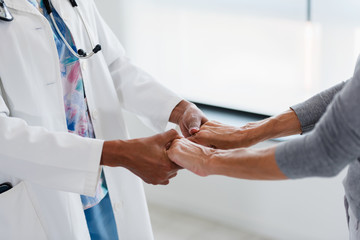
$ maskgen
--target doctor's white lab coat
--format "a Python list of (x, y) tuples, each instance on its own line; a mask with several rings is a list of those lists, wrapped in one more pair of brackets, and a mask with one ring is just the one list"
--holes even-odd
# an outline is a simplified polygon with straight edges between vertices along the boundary
[[(0, 239), (29, 239), (33, 240), (52, 239), (66, 240), (79, 239), (90, 239), (79, 194), (94, 196), (101, 169), (99, 165), (104, 140), (127, 139), (127, 134), (122, 113), (122, 108), (126, 109), (148, 118), (156, 129), (164, 130), (172, 110), (181, 100), (180, 98), (157, 83), (148, 75), (128, 61), (119, 42), (100, 16), (92, 0), (78, 0), (79, 9), (90, 29), (92, 37), (96, 42), (101, 44), (103, 50), (88, 60), (80, 60), (84, 84), (95, 133), (98, 139), (86, 139), (67, 132), (58, 54), (54, 41), (53, 33), (48, 22), (39, 12), (25, 0), (5, 0), (14, 17), (12, 22), (0, 21), (0, 183), (11, 182), (14, 188), (0, 195)], [(141, 180), (124, 168), (104, 168), (120, 240), (142, 240), (153, 239), (151, 227)], [(54, 6), (69, 28), (78, 48), (91, 49), (85, 29), (74, 9), (67, 0), (51, 0)]]

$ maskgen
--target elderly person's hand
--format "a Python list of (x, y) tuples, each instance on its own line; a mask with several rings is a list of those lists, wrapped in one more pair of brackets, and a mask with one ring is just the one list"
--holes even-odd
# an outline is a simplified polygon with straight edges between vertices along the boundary
[(202, 125), (201, 129), (193, 136), (189, 137), (189, 140), (205, 146), (220, 149), (231, 149), (251, 146), (265, 140), (295, 134), (301, 133), (300, 125), (296, 115), (291, 109), (277, 116), (265, 119), (261, 121), (250, 123), (240, 127), (230, 126), (214, 121), (209, 121)]
[(209, 167), (211, 166), (209, 162), (216, 150), (214, 149), (205, 147), (192, 142), (185, 138), (180, 138), (182, 139), (177, 139), (173, 141), (167, 153), (167, 154), (171, 161), (175, 162), (178, 165), (189, 170), (194, 173), (201, 176), (205, 176), (210, 175), (210, 171)]
[(257, 149), (241, 148), (228, 150), (224, 150), (209, 148), (192, 142), (185, 138), (174, 140), (170, 148), (167, 153), (170, 160), (196, 174), (200, 176), (217, 175), (221, 175), (238, 178), (258, 180), (278, 180), (287, 178), (280, 170), (275, 159), (275, 146), (267, 149)]
[(252, 125), (241, 127), (237, 127), (224, 124), (214, 121), (208, 121), (201, 127), (199, 132), (188, 138), (190, 140), (201, 145), (213, 148), (224, 149), (231, 149), (241, 147), (247, 147), (252, 145), (254, 141), (250, 131), (253, 129)]

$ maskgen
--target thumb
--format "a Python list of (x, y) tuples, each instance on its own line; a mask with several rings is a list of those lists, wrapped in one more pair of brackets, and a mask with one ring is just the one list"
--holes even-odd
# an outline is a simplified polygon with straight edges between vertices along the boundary
[(188, 128), (188, 131), (190, 135), (194, 135), (196, 133), (200, 131), (201, 123), (201, 119), (197, 118), (192, 119), (189, 124), (187, 128)]

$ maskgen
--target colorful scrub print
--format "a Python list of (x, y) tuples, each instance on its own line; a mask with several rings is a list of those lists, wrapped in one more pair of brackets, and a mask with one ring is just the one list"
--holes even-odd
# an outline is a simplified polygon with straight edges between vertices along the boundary
[[(52, 28), (54, 34), (54, 38), (59, 57), (62, 83), (64, 100), (64, 104), (68, 131), (83, 137), (95, 138), (95, 136), (88, 108), (83, 82), (79, 59), (69, 51), (54, 27), (50, 17), (47, 13), (42, 0), (40, 3), (40, 9), (37, 0), (27, 0), (33, 5), (40, 10), (49, 22)], [(108, 192), (103, 172), (96, 191), (95, 197), (90, 197), (81, 195), (84, 210), (88, 209), (98, 204), (105, 196)], [(75, 43), (69, 30), (54, 8), (53, 15), (55, 20), (60, 31), (72, 48), (76, 51)]]

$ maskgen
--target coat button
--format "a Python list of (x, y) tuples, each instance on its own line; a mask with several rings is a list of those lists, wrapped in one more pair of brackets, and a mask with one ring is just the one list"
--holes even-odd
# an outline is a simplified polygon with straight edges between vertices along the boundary
[(121, 210), (123, 205), (122, 202), (116, 202), (114, 205), (114, 211), (118, 212), (119, 211)]
[(81, 62), (81, 67), (82, 71), (86, 71), (86, 62)]
[(92, 118), (93, 120), (97, 120), (99, 116), (99, 114), (97, 110), (94, 110), (92, 114)]
[(67, 15), (63, 15), (62, 18), (64, 22), (69, 22), (70, 17)]

